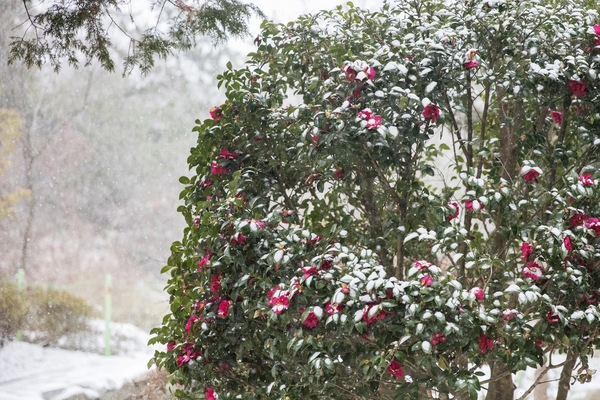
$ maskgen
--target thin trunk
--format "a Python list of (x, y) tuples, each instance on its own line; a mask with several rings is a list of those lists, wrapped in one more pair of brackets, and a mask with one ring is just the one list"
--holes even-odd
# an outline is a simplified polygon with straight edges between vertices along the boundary
[(570, 389), (570, 383), (572, 375), (572, 372), (575, 366), (578, 357), (574, 354), (572, 350), (567, 351), (567, 358), (562, 370), (558, 385), (558, 391), (557, 395), (556, 400), (566, 400)]

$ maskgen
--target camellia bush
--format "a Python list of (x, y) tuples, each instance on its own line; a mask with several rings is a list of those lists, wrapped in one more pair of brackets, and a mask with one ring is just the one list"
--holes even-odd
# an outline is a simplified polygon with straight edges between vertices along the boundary
[(572, 383), (592, 380), (588, 360), (599, 340), (600, 300), (600, 175), (600, 28), (596, 11), (581, 8), (577, 0), (462, 1), (418, 0), (384, 4), (380, 11), (370, 12), (349, 6), (302, 17), (284, 26), (266, 22), (244, 69), (229, 68), (218, 78), (228, 100), (211, 110), (211, 118), (197, 122), (198, 143), (187, 160), (194, 175), (182, 178), (181, 211), (187, 222), (182, 241), (174, 242), (167, 267), (171, 310), (150, 341), (167, 344), (152, 361), (170, 372), (179, 397), (193, 399), (470, 399), (505, 400), (515, 398), (514, 373), (538, 367), (538, 377), (520, 398), (524, 398), (556, 368), (560, 372), (557, 399), (566, 399)]

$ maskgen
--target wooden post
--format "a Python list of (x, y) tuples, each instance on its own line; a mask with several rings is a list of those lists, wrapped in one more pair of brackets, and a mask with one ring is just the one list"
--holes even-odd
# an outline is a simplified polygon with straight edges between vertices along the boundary
[(112, 303), (111, 299), (112, 283), (112, 278), (110, 274), (107, 274), (106, 277), (105, 287), (106, 291), (105, 300), (105, 346), (104, 355), (109, 356), (111, 353), (110, 345), (111, 337), (110, 325), (111, 319), (111, 311)]

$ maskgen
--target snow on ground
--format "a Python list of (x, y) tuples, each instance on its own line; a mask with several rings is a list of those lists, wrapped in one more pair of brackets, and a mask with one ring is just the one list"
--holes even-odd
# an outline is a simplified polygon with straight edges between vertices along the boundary
[[(147, 373), (147, 364), (153, 353), (153, 349), (145, 346), (149, 337), (147, 333), (130, 324), (118, 324), (113, 323), (110, 328), (113, 335), (113, 346), (120, 355), (104, 356), (97, 353), (50, 348), (23, 342), (12, 342), (0, 349), (0, 400), (60, 400), (82, 393), (91, 399), (97, 398), (107, 391), (118, 389), (126, 383)], [(90, 337), (89, 346), (86, 350), (102, 350), (103, 324), (97, 321), (92, 323), (95, 334)]]

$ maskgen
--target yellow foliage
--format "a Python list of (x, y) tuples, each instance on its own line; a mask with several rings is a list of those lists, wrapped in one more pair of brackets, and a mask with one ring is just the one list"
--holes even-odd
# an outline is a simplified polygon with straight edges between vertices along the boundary
[[(21, 119), (18, 111), (14, 110), (0, 108), (0, 177), (6, 172), (10, 166), (10, 157), (14, 151), (14, 145), (15, 141), (20, 135)], [(0, 219), (12, 213), (12, 205), (18, 201), (21, 197), (30, 195), (29, 190), (23, 189), (17, 189), (16, 191), (6, 194), (0, 194)]]

